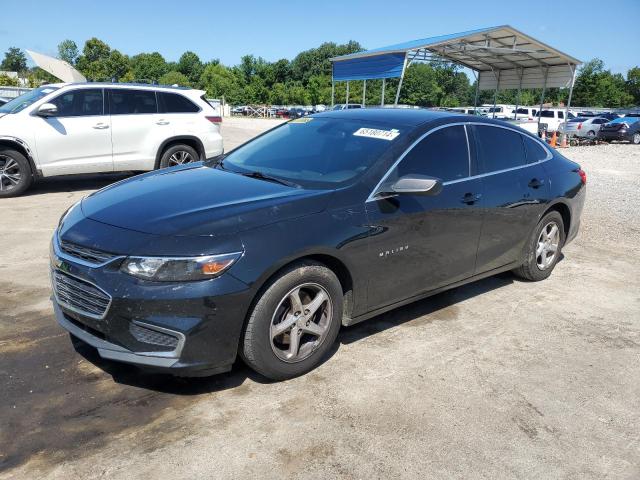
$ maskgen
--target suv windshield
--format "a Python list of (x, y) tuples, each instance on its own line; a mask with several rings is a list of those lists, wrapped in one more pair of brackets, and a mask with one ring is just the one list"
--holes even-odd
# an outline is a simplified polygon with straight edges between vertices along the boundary
[(26, 108), (47, 95), (57, 90), (60, 87), (48, 86), (44, 86), (32, 90), (15, 98), (4, 105), (0, 107), (0, 113), (16, 113)]
[(244, 174), (257, 172), (301, 185), (306, 188), (334, 188), (352, 181), (363, 173), (381, 157), (396, 142), (401, 132), (384, 124), (332, 118), (304, 117), (280, 126), (230, 152), (220, 164), (221, 168)]

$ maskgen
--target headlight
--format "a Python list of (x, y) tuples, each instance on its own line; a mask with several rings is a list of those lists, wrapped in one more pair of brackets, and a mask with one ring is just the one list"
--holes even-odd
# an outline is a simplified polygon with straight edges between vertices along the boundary
[(121, 264), (121, 271), (130, 275), (147, 280), (158, 281), (189, 281), (209, 279), (219, 276), (241, 257), (242, 252), (226, 254), (194, 257), (129, 257)]

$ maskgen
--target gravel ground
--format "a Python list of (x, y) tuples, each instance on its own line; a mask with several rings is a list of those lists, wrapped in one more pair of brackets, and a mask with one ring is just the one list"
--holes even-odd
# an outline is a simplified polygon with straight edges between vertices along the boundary
[[(61, 213), (75, 201), (123, 175), (87, 176), (47, 180), (25, 196), (0, 202), (3, 225), (0, 255), (0, 479), (52, 479), (85, 478), (142, 479), (157, 477), (190, 478), (450, 478), (640, 479), (640, 222), (635, 201), (640, 187), (640, 149), (630, 144), (572, 148), (563, 152), (581, 164), (588, 174), (588, 193), (579, 238), (564, 249), (565, 256), (549, 279), (541, 283), (519, 282), (507, 273), (447, 292), (342, 330), (330, 359), (305, 377), (281, 383), (268, 383), (239, 363), (232, 372), (207, 379), (181, 379), (143, 373), (129, 366), (103, 361), (89, 347), (74, 350), (67, 335), (56, 326), (48, 298), (48, 241)], [(225, 119), (223, 133), (227, 149), (277, 123), (267, 120)]]

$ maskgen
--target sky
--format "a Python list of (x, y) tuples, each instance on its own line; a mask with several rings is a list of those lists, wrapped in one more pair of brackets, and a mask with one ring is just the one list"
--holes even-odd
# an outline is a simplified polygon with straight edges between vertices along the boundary
[(293, 59), (300, 51), (318, 46), (325, 41), (344, 42), (355, 39), (368, 49), (420, 38), (506, 24), (583, 61), (599, 56), (613, 72), (626, 73), (629, 68), (640, 64), (640, 0), (585, 0), (570, 3), (579, 7), (569, 11), (564, 2), (468, 0), (398, 0), (391, 2), (387, 0), (260, 1), (246, 0), (226, 1), (107, 0), (103, 2), (70, 0), (55, 2), (20, 0), (20, 15), (6, 15), (0, 27), (0, 54), (13, 46), (55, 56), (58, 43), (67, 38), (75, 41), (81, 50), (85, 40), (95, 36), (125, 54), (158, 51), (169, 61), (176, 61), (185, 50), (195, 51), (204, 62), (218, 57), (226, 65), (238, 64), (242, 55), (251, 54), (273, 61), (283, 58)]

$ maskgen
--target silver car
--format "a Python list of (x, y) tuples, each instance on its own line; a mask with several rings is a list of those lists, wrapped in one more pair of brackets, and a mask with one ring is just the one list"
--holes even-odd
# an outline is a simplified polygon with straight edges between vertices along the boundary
[[(594, 117), (588, 118), (582, 117), (578, 117), (569, 120), (567, 127), (565, 122), (561, 123), (558, 129), (560, 133), (565, 133), (571, 136), (595, 138), (602, 125), (603, 125), (609, 122), (608, 118), (598, 117)], [(565, 131), (565, 125), (566, 127), (566, 133)]]

